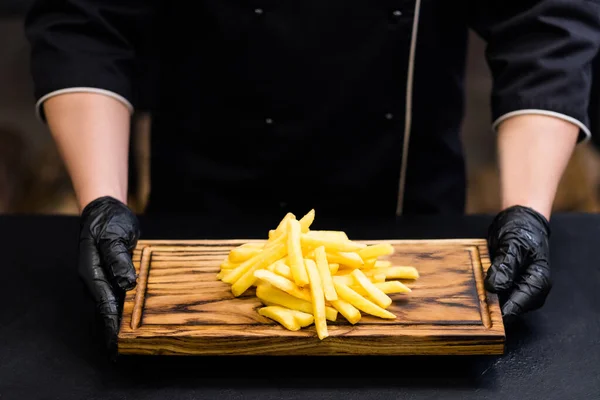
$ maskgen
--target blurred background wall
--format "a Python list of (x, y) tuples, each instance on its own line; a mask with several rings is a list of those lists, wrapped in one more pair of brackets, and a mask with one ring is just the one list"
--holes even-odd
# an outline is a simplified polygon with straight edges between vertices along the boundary
[[(0, 213), (50, 213), (71, 214), (78, 213), (69, 180), (47, 130), (35, 117), (28, 61), (28, 46), (23, 33), (23, 16), (30, 2), (23, 0), (0, 0)], [(491, 84), (489, 73), (483, 56), (484, 46), (478, 38), (471, 35), (468, 60), (467, 107), (463, 129), (464, 145), (466, 153), (469, 179), (468, 200), (468, 213), (493, 213), (499, 211), (499, 198), (495, 138), (490, 129), (489, 96)], [(560, 187), (555, 206), (556, 211), (579, 211), (600, 212), (600, 149), (591, 142), (577, 148)], [(142, 211), (149, 188), (148, 181), (148, 120), (142, 115), (134, 126), (133, 158), (131, 200), (136, 211)]]

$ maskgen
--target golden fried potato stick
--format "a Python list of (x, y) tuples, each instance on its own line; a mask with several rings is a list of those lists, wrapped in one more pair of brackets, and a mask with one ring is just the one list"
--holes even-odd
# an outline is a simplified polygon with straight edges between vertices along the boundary
[(339, 268), (339, 264), (333, 263), (328, 263), (329, 265), (330, 272), (332, 276), (336, 274), (338, 272)]
[(376, 260), (375, 263), (374, 268), (388, 268), (392, 266), (392, 265), (391, 261), (387, 260)]
[(351, 324), (356, 324), (361, 319), (361, 315), (360, 311), (351, 304), (344, 300), (339, 299), (337, 300), (329, 302), (333, 307), (339, 311)]
[(263, 249), (259, 247), (253, 247), (242, 245), (231, 250), (228, 256), (229, 262), (234, 263), (241, 263), (259, 254)]
[(314, 248), (303, 246), (302, 248), (303, 258), (315, 260)]
[(299, 220), (300, 227), (303, 234), (309, 232), (309, 229), (313, 222), (315, 218), (315, 211), (316, 210), (312, 209), (310, 211)]
[(363, 262), (364, 264), (361, 269), (370, 269), (374, 268), (375, 265), (377, 260), (373, 258), (369, 259), (363, 259)]
[[(265, 268), (270, 264), (276, 261), (280, 258), (273, 259), (273, 255), (280, 254), (280, 250), (281, 246), (285, 247), (286, 233), (273, 241), (272, 246), (264, 249), (261, 253), (242, 263), (223, 278), (222, 281), (226, 283), (233, 284), (238, 280), (247, 272), (257, 264), (261, 264), (261, 268)], [(267, 263), (263, 265), (264, 259), (267, 259)], [(269, 262), (268, 260), (273, 260)]]
[(391, 298), (373, 284), (365, 275), (361, 270), (357, 269), (352, 272), (352, 274), (357, 282), (367, 293), (370, 298), (378, 305), (383, 308), (386, 308), (390, 306), (392, 302)]
[(387, 260), (379, 260), (372, 258), (364, 260), (364, 265), (361, 269), (383, 268), (387, 268), (392, 266), (392, 265), (391, 261)]
[(232, 270), (238, 267), (242, 263), (232, 263), (231, 261), (227, 260), (220, 265), (220, 268), (223, 270)]
[(419, 274), (417, 270), (413, 267), (403, 266), (395, 266), (397, 267), (381, 268), (374, 268), (370, 270), (364, 270), (365, 275), (369, 276), (373, 276), (379, 274), (384, 274), (386, 277), (386, 279), (410, 279), (414, 280), (419, 278)]
[[(267, 303), (277, 305), (307, 313), (312, 315), (314, 311), (313, 310), (312, 303), (307, 301), (296, 298), (272, 286), (272, 285), (262, 282), (257, 285), (256, 292), (257, 297), (266, 304)], [(326, 319), (330, 321), (335, 322), (337, 318), (338, 311), (332, 307), (326, 306), (325, 309)]]
[(327, 326), (325, 314), (325, 299), (320, 274), (314, 261), (306, 258), (305, 262), (310, 284), (310, 288), (312, 299), (314, 321), (318, 337), (322, 340), (329, 336)]
[(397, 317), (388, 311), (380, 307), (362, 296), (353, 290), (348, 286), (333, 281), (338, 295), (341, 299), (346, 301), (365, 313), (385, 319), (394, 319)]
[(311, 325), (314, 321), (314, 319), (313, 315), (299, 311), (295, 310), (288, 309), (294, 316), (296, 320), (297, 320), (301, 327), (306, 327)]
[(300, 239), (301, 231), (300, 223), (296, 220), (288, 220), (287, 231), (287, 246), (288, 264), (291, 269), (292, 275), (296, 284), (301, 287), (306, 286), (309, 282), (307, 273), (304, 261)]
[(394, 253), (394, 248), (391, 244), (384, 243), (378, 244), (368, 246), (362, 249), (358, 250), (358, 253), (363, 260), (367, 259), (376, 258), (383, 256), (390, 255)]
[(287, 213), (277, 226), (275, 230), (273, 230), (269, 231), (269, 241), (276, 238), (285, 232), (286, 232), (287, 228), (287, 224), (288, 220), (292, 219), (296, 219), (295, 215), (292, 213)]
[[(388, 282), (374, 283), (375, 286), (383, 292), (387, 294), (404, 293), (410, 293), (412, 290), (399, 281), (386, 281)], [(348, 285), (352, 289), (363, 296), (367, 296), (369, 294), (360, 286), (356, 284), (354, 285)]]
[(336, 283), (343, 284), (349, 286), (356, 285), (357, 283), (354, 277), (350, 274), (345, 274), (347, 275), (337, 275), (332, 277), (333, 282)]
[(268, 268), (268, 270), (277, 274), (292, 281), (293, 281), (293, 275), (292, 275), (290, 267), (285, 264), (286, 263), (281, 260), (271, 264)]
[(339, 241), (348, 241), (349, 239), (345, 232), (341, 231), (314, 230), (310, 230), (307, 235), (314, 238), (321, 239)]
[(269, 306), (258, 309), (258, 312), (260, 315), (266, 317), (275, 321), (281, 324), (287, 329), (291, 331), (296, 331), (300, 330), (301, 326), (298, 320), (296, 319), (294, 314), (287, 309), (279, 306)]
[(364, 263), (360, 256), (356, 253), (352, 252), (336, 252), (338, 253), (327, 252), (327, 256), (328, 262), (333, 263), (337, 263), (337, 264), (352, 268), (363, 268)]
[(335, 291), (333, 284), (331, 272), (327, 259), (325, 249), (323, 246), (321, 246), (315, 249), (316, 265), (320, 276), (324, 294), (327, 301), (331, 301), (338, 300), (338, 297)]
[[(283, 244), (277, 244), (277, 245), (268, 250), (266, 250), (258, 256), (259, 260), (253, 265), (233, 284), (231, 288), (233, 295), (237, 297), (241, 295), (256, 282), (256, 278), (253, 273), (264, 268), (278, 260), (286, 256), (287, 252), (286, 246)], [(225, 278), (229, 278), (229, 274), (228, 276)]]
[(307, 234), (301, 234), (301, 239), (302, 247), (315, 248), (323, 245), (328, 252), (352, 252), (360, 249), (364, 247), (365, 245), (347, 240), (335, 240), (320, 238), (316, 238), (311, 236)]
[(308, 301), (312, 299), (310, 291), (299, 287), (292, 281), (273, 272), (266, 270), (259, 270), (254, 272), (254, 276), (259, 279), (266, 282), (279, 289), (297, 298)]

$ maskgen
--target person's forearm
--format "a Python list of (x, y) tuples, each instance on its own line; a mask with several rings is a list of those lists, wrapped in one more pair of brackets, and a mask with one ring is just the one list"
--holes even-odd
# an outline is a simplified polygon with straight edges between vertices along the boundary
[(102, 196), (111, 196), (125, 203), (127, 199), (128, 159), (130, 119), (129, 110), (120, 102), (110, 97), (98, 94), (84, 93), (74, 93), (55, 96), (45, 101), (44, 110), (49, 128), (60, 152), (72, 181), (77, 197), (80, 210), (93, 200)]
[(566, 168), (576, 143), (579, 131), (578, 127), (566, 121), (556, 118), (538, 115), (524, 115), (510, 118), (505, 121), (499, 126), (498, 135), (498, 142), (500, 177), (502, 197), (502, 207), (506, 208), (516, 205), (526, 206), (534, 209), (549, 219), (558, 184)]

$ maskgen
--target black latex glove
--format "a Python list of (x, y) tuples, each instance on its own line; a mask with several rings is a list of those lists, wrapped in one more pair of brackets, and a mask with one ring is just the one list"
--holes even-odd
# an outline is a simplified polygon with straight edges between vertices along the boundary
[(543, 306), (552, 286), (549, 261), (549, 241), (550, 231), (549, 224), (546, 218), (531, 208), (515, 206), (507, 209), (498, 214), (491, 225), (488, 234), (488, 242), (492, 260), (492, 265), (487, 274), (485, 281), (486, 289), (491, 292), (498, 293), (503, 303), (502, 312), (505, 321), (509, 322), (523, 313), (537, 309)]
[(131, 251), (135, 248), (139, 235), (138, 220), (131, 210), (123, 203), (111, 197), (103, 197), (95, 200), (86, 206), (81, 215), (81, 220), (79, 246), (79, 273), (95, 301), (98, 314), (102, 322), (107, 349), (113, 358), (116, 353), (117, 337), (119, 325), (121, 301), (126, 290), (134, 288), (136, 284), (136, 274), (131, 258)]

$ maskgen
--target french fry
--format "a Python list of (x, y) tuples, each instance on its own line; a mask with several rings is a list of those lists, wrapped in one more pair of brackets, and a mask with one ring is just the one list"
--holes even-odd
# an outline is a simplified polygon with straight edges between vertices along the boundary
[(333, 276), (334, 275), (338, 272), (339, 268), (339, 264), (333, 263), (328, 263), (331, 275)]
[(356, 253), (350, 252), (341, 252), (335, 253), (327, 252), (327, 258), (328, 262), (332, 263), (336, 263), (342, 265), (352, 268), (361, 268), (364, 264), (364, 263), (360, 256)]
[[(261, 253), (242, 263), (223, 278), (222, 281), (226, 283), (233, 284), (238, 280), (255, 265), (259, 264), (262, 266), (259, 268), (264, 268), (262, 265), (263, 260), (266, 258), (271, 261), (273, 254), (279, 252), (280, 245), (284, 244), (286, 239), (287, 235), (284, 234), (273, 241), (273, 245), (269, 248), (265, 248)], [(278, 260), (275, 259), (271, 262), (266, 262), (265, 268), (269, 264)]]
[(352, 274), (359, 285), (366, 291), (368, 295), (376, 304), (385, 309), (391, 305), (392, 299), (388, 296), (382, 291), (378, 288), (367, 278), (363, 272), (358, 269), (355, 269)]
[(314, 248), (304, 247), (302, 248), (303, 256), (306, 260), (307, 258), (310, 259), (315, 260), (315, 257)]
[[(278, 244), (270, 249), (265, 251), (259, 255), (259, 259), (232, 285), (231, 289), (234, 296), (238, 297), (244, 293), (249, 288), (255, 284), (257, 278), (253, 275), (255, 271), (266, 268), (269, 265), (286, 256), (287, 252), (286, 246), (283, 244)], [(229, 278), (229, 274), (228, 276), (225, 278)]]
[(329, 336), (327, 326), (325, 315), (325, 300), (323, 288), (319, 271), (314, 261), (309, 259), (305, 260), (307, 274), (309, 278), (312, 301), (314, 321), (318, 337), (322, 340)]
[(339, 231), (314, 230), (310, 230), (307, 234), (308, 236), (313, 237), (319, 239), (331, 240), (340, 241), (348, 241), (349, 239), (345, 232)]
[(387, 260), (376, 260), (374, 266), (374, 268), (388, 268), (392, 266), (392, 265), (391, 261)]
[(315, 211), (316, 210), (312, 209), (310, 211), (299, 220), (300, 227), (301, 229), (301, 233), (305, 233), (309, 232), (309, 229), (313, 222), (315, 218)]
[(238, 247), (231, 250), (228, 256), (228, 260), (232, 263), (241, 263), (261, 253), (262, 248), (256, 247), (252, 247), (244, 245)]
[(351, 304), (358, 309), (368, 314), (386, 319), (394, 319), (397, 317), (388, 311), (380, 307), (362, 296), (353, 290), (348, 286), (334, 282), (334, 286), (339, 297)]
[(309, 281), (302, 253), (301, 240), (300, 242), (301, 230), (300, 224), (298, 221), (290, 219), (287, 224), (287, 242), (288, 264), (291, 269), (292, 275), (296, 284), (301, 287), (307, 285)]
[(305, 327), (309, 326), (314, 323), (314, 319), (313, 315), (299, 311), (289, 309), (289, 310), (294, 316), (294, 317), (301, 327)]
[(273, 230), (269, 231), (269, 239), (271, 240), (276, 238), (285, 232), (286, 232), (287, 228), (287, 224), (290, 219), (296, 219), (295, 215), (292, 213), (287, 213), (277, 226), (275, 230)]
[[(350, 270), (350, 272), (346, 274), (342, 275), (336, 275), (332, 276), (332, 279), (337, 282), (348, 286), (352, 286), (357, 284), (356, 280), (351, 273), (355, 270)], [(375, 275), (364, 272), (367, 277), (371, 282), (376, 283), (385, 282), (386, 278), (385, 274), (379, 274)]]
[(419, 278), (419, 274), (417, 270), (413, 267), (403, 266), (395, 266), (397, 267), (380, 268), (376, 268), (369, 270), (363, 272), (368, 276), (373, 276), (379, 274), (385, 274), (387, 280), (394, 279), (410, 279), (414, 280)]
[(354, 278), (351, 274), (346, 274), (348, 275), (341, 275), (333, 276), (332, 279), (334, 283), (337, 283), (345, 285), (350, 286), (357, 284)]
[(365, 248), (358, 250), (358, 253), (363, 260), (373, 258), (377, 258), (383, 256), (390, 255), (394, 253), (394, 249), (392, 245), (385, 243), (377, 244), (365, 247)]
[(379, 260), (372, 258), (364, 260), (364, 265), (361, 269), (383, 268), (388, 268), (392, 266), (392, 265), (391, 261), (387, 260)]
[(260, 299), (263, 304), (268, 307), (279, 307), (284, 309), (288, 312), (293, 314), (294, 318), (297, 320), (301, 327), (305, 327), (309, 326), (314, 323), (314, 318), (312, 314), (304, 312), (283, 307), (265, 300)]
[(245, 247), (252, 248), (256, 248), (263, 249), (266, 243), (266, 241), (258, 240), (257, 241), (249, 242), (248, 242), (242, 245)]
[(293, 278), (290, 267), (286, 265), (283, 261), (279, 261), (269, 266), (269, 270), (279, 275), (292, 281), (293, 281)]
[(320, 276), (324, 294), (326, 300), (331, 301), (338, 300), (338, 297), (336, 293), (334, 288), (330, 269), (328, 263), (324, 246), (321, 246), (315, 249), (316, 265)]
[(374, 268), (375, 265), (377, 260), (373, 258), (369, 258), (371, 259), (363, 259), (363, 261), (364, 265), (363, 265), (362, 269), (370, 269)]
[(221, 270), (232, 270), (236, 268), (241, 264), (239, 263), (232, 263), (231, 261), (227, 260), (220, 265)]
[(333, 307), (337, 310), (352, 324), (356, 324), (361, 319), (361, 315), (359, 310), (351, 304), (344, 300), (338, 299), (330, 302)]
[(347, 240), (333, 240), (321, 238), (317, 238), (310, 236), (306, 234), (301, 234), (301, 242), (303, 247), (316, 248), (323, 245), (328, 252), (350, 252), (358, 250), (365, 247), (365, 246), (359, 243), (354, 242)]
[(304, 290), (296, 285), (295, 283), (288, 279), (267, 270), (258, 270), (254, 272), (254, 276), (259, 279), (266, 282), (279, 289), (297, 298), (302, 299), (307, 301), (311, 301), (311, 294), (309, 290)]
[(296, 331), (300, 330), (301, 326), (294, 314), (287, 309), (279, 306), (269, 306), (258, 309), (258, 312), (260, 315), (268, 318), (280, 323), (282, 325), (287, 329), (291, 331)]
[[(263, 301), (272, 304), (278, 305), (295, 310), (311, 314), (312, 315), (314, 311), (313, 310), (312, 303), (307, 301), (296, 298), (272, 286), (272, 285), (261, 282), (257, 285), (256, 292), (257, 297)], [(336, 321), (338, 312), (335, 308), (327, 306), (325, 308), (325, 315), (327, 320), (334, 322)]]
[[(374, 283), (376, 287), (386, 294), (405, 293), (410, 293), (412, 290), (399, 281), (386, 281), (388, 282)], [(369, 294), (360, 286), (356, 284), (354, 285), (348, 285), (355, 291), (360, 294), (364, 296)]]

